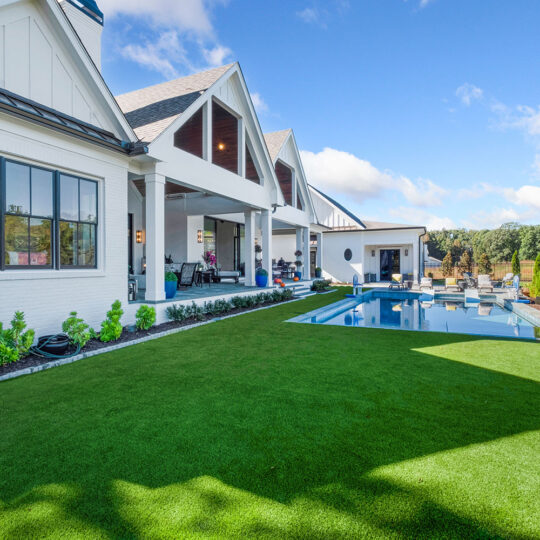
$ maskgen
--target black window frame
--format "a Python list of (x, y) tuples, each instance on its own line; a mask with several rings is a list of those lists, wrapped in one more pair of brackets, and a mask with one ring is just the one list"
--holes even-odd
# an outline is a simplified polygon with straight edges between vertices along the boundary
[[(0, 272), (23, 270), (29, 271), (44, 270), (94, 270), (98, 268), (99, 244), (99, 216), (100, 212), (99, 195), (99, 182), (92, 179), (29, 163), (0, 156)], [(5, 221), (6, 216), (10, 216), (49, 220), (51, 224), (51, 263), (47, 265), (6, 265)], [(30, 214), (17, 214), (7, 211), (7, 162), (25, 166), (30, 168), (30, 182), (31, 182), (31, 169), (37, 169), (51, 173), (53, 177), (52, 188), (52, 198), (53, 208), (52, 216), (38, 216), (32, 214), (32, 195), (30, 183)], [(78, 257), (79, 224), (86, 224), (94, 226), (95, 246), (94, 265), (62, 265), (60, 259), (60, 223), (63, 221), (77, 224), (77, 255)], [(60, 219), (60, 179), (62, 175), (78, 179), (78, 205), (79, 217), (78, 221)], [(80, 180), (91, 182), (95, 185), (96, 201), (96, 216), (94, 222), (80, 220)]]

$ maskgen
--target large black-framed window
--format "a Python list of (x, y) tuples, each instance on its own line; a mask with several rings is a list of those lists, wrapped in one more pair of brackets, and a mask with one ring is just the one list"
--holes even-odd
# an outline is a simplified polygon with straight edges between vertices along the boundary
[(33, 269), (97, 268), (98, 185), (96, 181), (62, 174), (56, 171), (3, 158), (0, 158), (0, 270)]

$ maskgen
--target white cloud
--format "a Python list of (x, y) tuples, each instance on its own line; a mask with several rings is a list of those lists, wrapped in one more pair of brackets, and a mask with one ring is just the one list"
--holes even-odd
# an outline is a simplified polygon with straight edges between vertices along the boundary
[(432, 206), (441, 204), (445, 190), (430, 180), (420, 179), (413, 181), (406, 177), (394, 175), (390, 172), (382, 172), (367, 161), (359, 158), (353, 154), (330, 148), (324, 148), (320, 153), (305, 151), (300, 152), (309, 182), (324, 191), (339, 192), (346, 194), (358, 202), (362, 202), (366, 199), (380, 196), (386, 191), (399, 191), (409, 203), (418, 206)]
[(480, 209), (467, 219), (463, 220), (463, 225), (468, 228), (473, 229), (488, 229), (497, 228), (506, 223), (522, 220), (524, 216), (513, 208), (494, 208), (488, 212)]
[(516, 190), (511, 188), (504, 189), (504, 195), (508, 201), (518, 205), (532, 208), (540, 211), (540, 186), (525, 185)]
[(227, 47), (219, 44), (211, 49), (203, 49), (203, 54), (206, 60), (210, 66), (220, 66), (226, 63), (227, 58), (232, 54), (232, 50)]
[(425, 7), (429, 4), (433, 2), (433, 0), (420, 0), (420, 5), (419, 3), (420, 8), (424, 8)]
[(306, 8), (302, 10), (297, 12), (296, 15), (302, 20), (307, 23), (316, 24), (320, 24), (320, 12), (315, 8), (306, 7)]
[(213, 34), (213, 29), (207, 5), (203, 0), (128, 0), (101, 0), (99, 5), (106, 16), (113, 17), (120, 15), (129, 15), (149, 19), (155, 24), (166, 27), (175, 28), (180, 31), (189, 31), (201, 36), (207, 36)]
[(257, 113), (264, 113), (269, 111), (268, 106), (262, 97), (259, 93), (255, 92), (250, 94), (252, 99), (253, 105)]
[(180, 43), (179, 38), (177, 33), (173, 31), (163, 32), (154, 43), (150, 42), (146, 42), (143, 44), (129, 44), (123, 47), (121, 52), (124, 57), (160, 73), (167, 78), (173, 78), (178, 76), (178, 73), (172, 62), (173, 60), (177, 63), (189, 64), (183, 47)]
[[(100, 5), (106, 16), (115, 19), (117, 23), (124, 22), (126, 16), (134, 17), (141, 20), (144, 30), (142, 35), (137, 35), (137, 40), (119, 46), (120, 53), (125, 57), (149, 69), (159, 72), (166, 78), (177, 77), (184, 74), (224, 64), (232, 52), (229, 48), (219, 43), (211, 19), (211, 8), (220, 3), (226, 3), (226, 0), (101, 0)], [(123, 34), (119, 32), (119, 39), (123, 39)], [(130, 40), (134, 39), (131, 32)]]
[(401, 206), (397, 208), (392, 208), (389, 210), (389, 214), (407, 224), (421, 225), (425, 225), (428, 230), (455, 229), (456, 225), (455, 222), (450, 218), (432, 213), (426, 211), (418, 208)]
[(469, 83), (465, 83), (457, 88), (455, 94), (466, 106), (470, 106), (473, 101), (483, 99), (483, 90), (476, 86)]

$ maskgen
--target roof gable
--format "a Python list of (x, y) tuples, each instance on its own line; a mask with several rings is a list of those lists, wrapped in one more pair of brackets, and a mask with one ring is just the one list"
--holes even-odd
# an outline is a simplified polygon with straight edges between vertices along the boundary
[(292, 131), (291, 129), (286, 129), (284, 130), (267, 133), (264, 134), (265, 141), (268, 148), (269, 153), (273, 163), (275, 163), (282, 148), (289, 136), (291, 135)]
[(135, 136), (100, 74), (57, 0), (37, 0), (33, 2), (15, 1), (0, 7), (2, 23), (0, 27), (0, 55), (6, 60), (0, 63), (0, 85), (8, 91), (83, 122), (111, 132), (120, 139), (135, 141)]
[(227, 65), (130, 92), (116, 97), (117, 102), (140, 140), (150, 143), (172, 124), (178, 118), (223, 75), (235, 64)]

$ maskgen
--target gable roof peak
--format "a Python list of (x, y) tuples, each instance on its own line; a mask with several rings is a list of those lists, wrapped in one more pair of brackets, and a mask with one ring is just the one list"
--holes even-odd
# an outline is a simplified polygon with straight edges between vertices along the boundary
[(288, 137), (292, 132), (292, 128), (282, 130), (273, 132), (265, 133), (264, 136), (272, 162), (275, 162), (280, 151)]
[(230, 69), (237, 64), (235, 62), (225, 65), (140, 89), (123, 94), (115, 97), (118, 103), (140, 140), (151, 142), (180, 116), (185, 110)]

